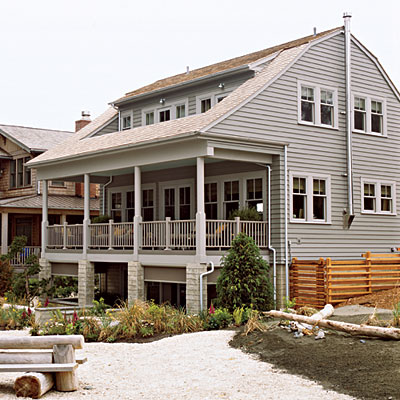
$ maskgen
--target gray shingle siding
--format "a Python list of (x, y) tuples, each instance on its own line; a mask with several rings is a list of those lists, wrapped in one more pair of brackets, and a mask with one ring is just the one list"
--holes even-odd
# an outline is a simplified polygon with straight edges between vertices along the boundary
[[(288, 142), (288, 170), (331, 175), (332, 224), (289, 223), (289, 240), (291, 244), (290, 257), (313, 258), (330, 256), (336, 258), (359, 257), (361, 253), (370, 250), (374, 252), (386, 252), (399, 243), (400, 216), (361, 215), (361, 176), (396, 181), (399, 168), (399, 130), (400, 104), (382, 75), (372, 61), (353, 44), (352, 49), (352, 90), (385, 98), (387, 102), (387, 116), (388, 138), (378, 137), (362, 134), (353, 134), (354, 201), (356, 217), (350, 230), (343, 229), (342, 213), (347, 205), (347, 179), (343, 175), (346, 171), (346, 135), (345, 116), (340, 114), (345, 108), (344, 43), (344, 38), (341, 34), (313, 46), (304, 54), (278, 79), (269, 87), (240, 109), (211, 129), (212, 133), (237, 134)], [(338, 88), (339, 129), (333, 129), (302, 125), (297, 123), (297, 88), (298, 80), (311, 82)], [(272, 233), (278, 252), (278, 259), (282, 259), (284, 242), (282, 238), (283, 224), (283, 174), (274, 172), (272, 180), (273, 191), (272, 198)], [(278, 158), (273, 164), (273, 170), (277, 168), (283, 169), (283, 158)]]

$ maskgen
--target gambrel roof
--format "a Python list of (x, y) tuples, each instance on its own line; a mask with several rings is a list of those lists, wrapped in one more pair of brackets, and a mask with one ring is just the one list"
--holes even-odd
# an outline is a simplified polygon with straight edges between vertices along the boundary
[(0, 134), (4, 136), (28, 152), (43, 152), (51, 148), (60, 144), (73, 135), (73, 132), (37, 128), (9, 125), (0, 125)]
[(281, 51), (306, 44), (319, 39), (342, 28), (335, 28), (315, 35), (311, 35), (285, 43), (245, 55), (193, 70), (188, 72), (165, 78), (135, 90), (129, 92), (124, 96), (112, 103), (116, 105), (126, 101), (131, 100), (140, 95), (147, 94), (163, 89), (171, 88), (177, 85), (197, 80), (204, 77), (212, 76), (218, 73), (227, 72), (244, 66), (248, 66), (252, 63), (270, 56)]

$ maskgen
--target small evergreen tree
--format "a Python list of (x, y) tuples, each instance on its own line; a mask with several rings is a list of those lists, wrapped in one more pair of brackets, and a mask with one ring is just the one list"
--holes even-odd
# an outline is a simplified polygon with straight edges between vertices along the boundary
[(252, 238), (243, 233), (239, 233), (232, 242), (232, 247), (223, 258), (221, 264), (223, 267), (217, 281), (218, 306), (228, 308), (231, 312), (238, 307), (251, 307), (258, 310), (268, 310), (272, 308), (273, 304), (273, 290), (268, 273), (269, 269), (268, 263), (261, 257), (259, 249)]

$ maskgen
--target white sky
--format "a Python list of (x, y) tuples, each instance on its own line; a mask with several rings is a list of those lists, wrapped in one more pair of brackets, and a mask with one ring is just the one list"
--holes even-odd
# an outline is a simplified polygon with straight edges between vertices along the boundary
[(332, 1), (312, 0), (246, 0), (46, 0), (0, 0), (0, 123), (56, 129), (73, 130), (75, 120), (79, 118), (82, 110), (89, 110), (94, 118), (107, 109), (107, 104), (129, 91), (159, 79), (185, 71), (188, 64), (193, 69), (262, 49), (311, 34), (315, 25), (318, 32), (342, 25), (343, 10), (352, 12), (351, 31), (378, 58), (396, 86), (400, 88), (400, 31), (399, 26), (400, 0), (336, 0)]

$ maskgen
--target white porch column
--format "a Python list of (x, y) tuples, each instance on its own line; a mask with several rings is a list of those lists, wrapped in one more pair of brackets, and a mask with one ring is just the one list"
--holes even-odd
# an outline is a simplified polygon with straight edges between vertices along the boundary
[(204, 157), (197, 157), (197, 202), (196, 225), (196, 255), (199, 262), (206, 261), (204, 260), (206, 253), (206, 225), (205, 214), (204, 191)]
[(90, 178), (89, 174), (84, 174), (84, 209), (83, 232), (83, 254), (86, 256), (89, 243), (89, 233), (90, 211)]
[(1, 218), (1, 253), (3, 254), (7, 254), (8, 252), (8, 214), (7, 212), (3, 212)]
[(138, 261), (138, 257), (140, 234), (140, 223), (142, 219), (141, 212), (142, 205), (141, 198), (141, 169), (139, 166), (135, 166), (134, 173), (134, 209), (135, 213), (134, 218), (134, 251), (135, 261)]
[(65, 214), (61, 214), (60, 219), (60, 224), (62, 225), (67, 221), (66, 219), (67, 215)]
[(48, 240), (47, 234), (48, 220), (48, 181), (43, 179), (42, 184), (42, 194), (43, 192), (42, 199), (42, 222), (41, 241), (42, 245), (41, 258), (45, 258), (45, 251), (47, 246)]

